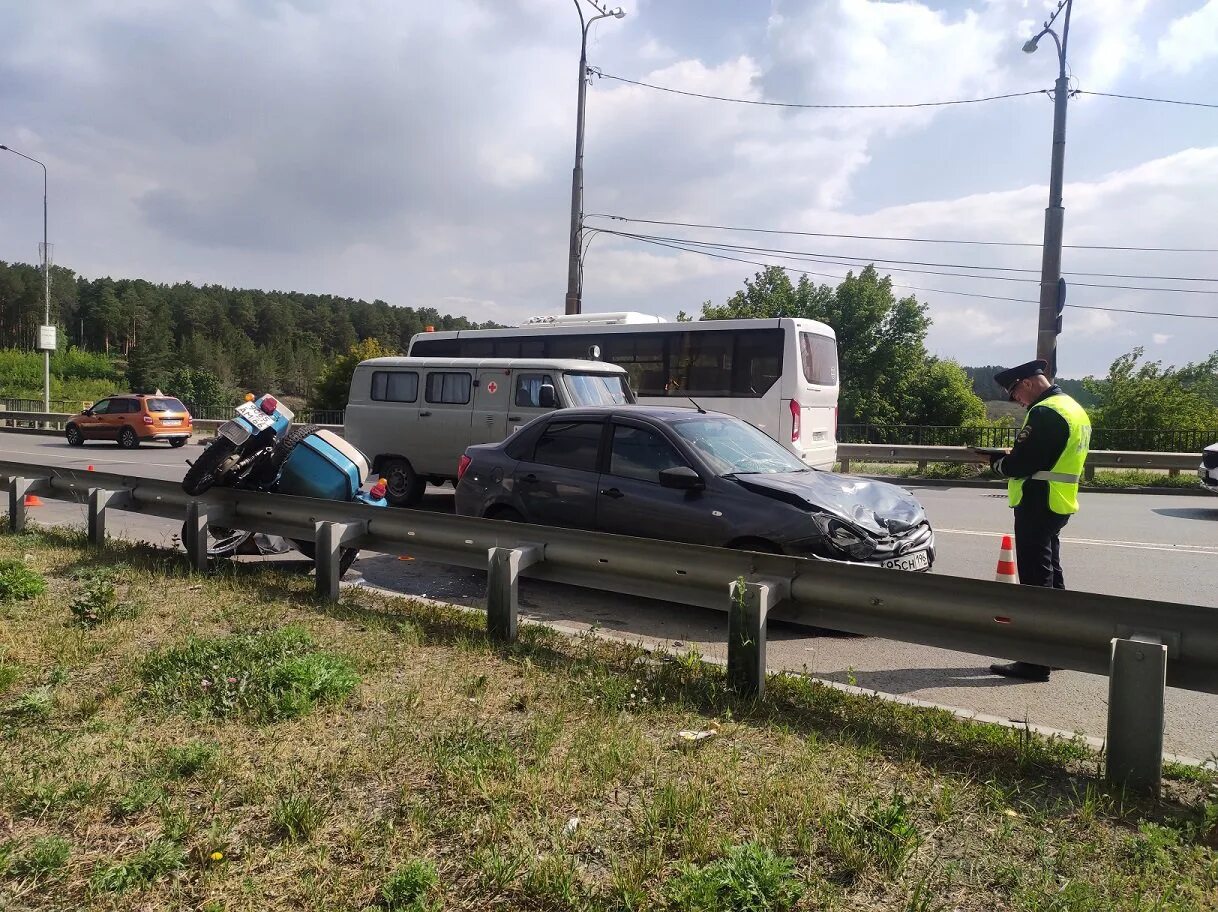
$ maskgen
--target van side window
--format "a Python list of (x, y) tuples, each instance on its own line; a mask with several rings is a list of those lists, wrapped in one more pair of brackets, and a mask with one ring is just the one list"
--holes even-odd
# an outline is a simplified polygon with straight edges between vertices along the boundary
[(425, 399), (429, 403), (465, 405), (469, 403), (471, 398), (472, 375), (465, 372), (432, 372), (427, 377)]
[(591, 472), (597, 471), (599, 446), (604, 422), (592, 422), (552, 421), (537, 439), (533, 461), (539, 464)]
[(513, 401), (515, 406), (521, 408), (541, 408), (540, 401), (540, 390), (543, 385), (556, 386), (552, 377), (548, 374), (526, 373), (518, 375), (515, 388), (515, 392)]
[(371, 391), (371, 399), (375, 401), (383, 401), (413, 403), (417, 401), (418, 385), (418, 374), (414, 372), (384, 371), (377, 371), (372, 374)]

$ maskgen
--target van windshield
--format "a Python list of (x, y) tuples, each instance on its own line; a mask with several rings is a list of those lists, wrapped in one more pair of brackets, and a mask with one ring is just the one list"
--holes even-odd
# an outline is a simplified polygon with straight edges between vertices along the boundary
[(626, 376), (614, 374), (594, 374), (569, 372), (565, 374), (564, 381), (571, 398), (573, 407), (606, 406), (632, 404), (636, 401), (626, 382)]

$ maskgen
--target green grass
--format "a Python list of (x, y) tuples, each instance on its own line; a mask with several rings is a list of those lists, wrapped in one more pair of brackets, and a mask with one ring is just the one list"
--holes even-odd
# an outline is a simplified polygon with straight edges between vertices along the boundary
[[(177, 554), (114, 542), (99, 554), (76, 532), (0, 536), (0, 558), (21, 558), (47, 580), (46, 591), (0, 612), (0, 668), (13, 668), (0, 705), (0, 908), (29, 909), (392, 910), (903, 910), (907, 912), (1016, 910), (1177, 912), (1218, 908), (1218, 793), (1211, 773), (1169, 764), (1161, 799), (1143, 798), (1104, 786), (1098, 757), (1081, 741), (1055, 739), (853, 694), (795, 675), (771, 676), (764, 700), (743, 700), (729, 690), (723, 669), (690, 654), (665, 655), (591, 637), (569, 638), (526, 624), (514, 646), (491, 643), (478, 615), (352, 590), (335, 605), (316, 601), (308, 576), (238, 565), (207, 575), (192, 574)], [(65, 610), (94, 568), (119, 563), (118, 600), (144, 603), (138, 620), (81, 627)], [(683, 729), (714, 730), (714, 737), (690, 747), (676, 736)], [(219, 696), (202, 679), (229, 685)]]
[[(911, 463), (890, 463), (851, 461), (850, 473), (856, 475), (887, 476), (910, 478), (953, 480), (952, 479), (997, 481), (1001, 480), (987, 468), (977, 464), (963, 463), (929, 463), (924, 470)], [(1199, 486), (1194, 472), (1184, 472), (1176, 476), (1169, 475), (1167, 471), (1128, 469), (1130, 470), (1097, 469), (1092, 480), (1084, 479), (1081, 484), (1082, 488), (1112, 488), (1165, 487), (1188, 489), (1195, 489)]]
[(45, 592), (47, 587), (45, 579), (36, 571), (28, 567), (21, 559), (10, 559), (0, 560), (0, 603), (31, 599)]

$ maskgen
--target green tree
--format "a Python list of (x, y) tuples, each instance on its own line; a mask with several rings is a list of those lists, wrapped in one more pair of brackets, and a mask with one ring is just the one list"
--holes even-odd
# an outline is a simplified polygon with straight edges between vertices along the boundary
[(173, 343), (168, 318), (168, 308), (162, 305), (149, 311), (140, 328), (138, 341), (131, 351), (128, 364), (128, 380), (132, 390), (136, 392), (151, 392), (168, 385), (174, 361)]
[(190, 404), (192, 408), (199, 412), (229, 404), (235, 396), (214, 373), (206, 369), (178, 366), (170, 373), (165, 391)]
[(841, 385), (840, 405), (841, 423), (917, 423), (955, 425), (984, 418), (984, 405), (974, 394), (961, 369), (951, 361), (940, 361), (926, 353), (925, 338), (931, 323), (924, 306), (914, 297), (895, 298), (889, 277), (880, 277), (873, 266), (848, 275), (836, 288), (811, 283), (805, 275), (794, 284), (784, 268), (772, 266), (759, 273), (722, 306), (703, 304), (703, 320), (791, 317), (817, 320), (834, 327), (838, 342)]
[(369, 338), (352, 346), (345, 355), (340, 356), (327, 365), (317, 382), (309, 399), (309, 404), (313, 409), (328, 410), (336, 410), (345, 409), (348, 401), (351, 378), (357, 365), (364, 360), (391, 355), (395, 352), (374, 338)]
[(1164, 368), (1161, 361), (1139, 363), (1145, 353), (1141, 346), (1113, 361), (1106, 379), (1085, 378), (1084, 387), (1096, 398), (1097, 405), (1091, 412), (1092, 426), (1108, 428), (1130, 428), (1144, 430), (1181, 430), (1204, 431), (1218, 427), (1218, 351), (1201, 362), (1188, 364), (1181, 368), (1171, 366)]

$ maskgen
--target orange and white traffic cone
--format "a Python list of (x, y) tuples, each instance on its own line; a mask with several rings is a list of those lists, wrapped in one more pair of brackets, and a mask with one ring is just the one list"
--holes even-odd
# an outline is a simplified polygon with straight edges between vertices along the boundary
[(1018, 584), (1019, 580), (1015, 561), (1013, 544), (1011, 535), (1003, 535), (1000, 553), (997, 564), (995, 581), (1007, 583)]

